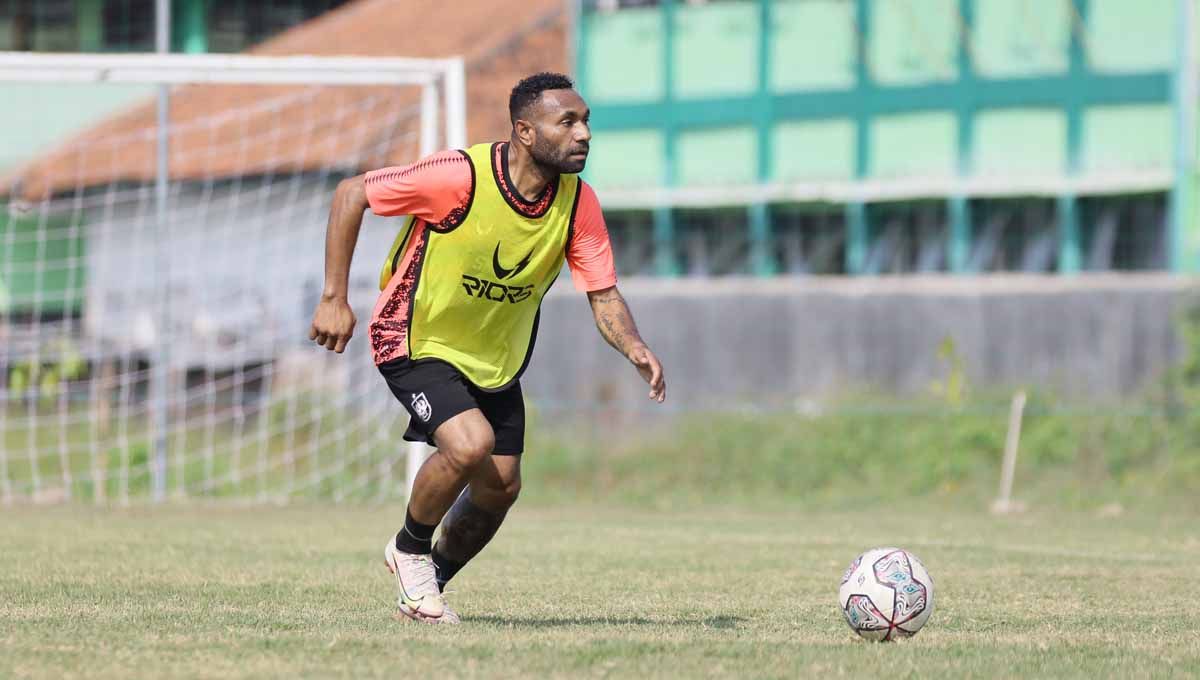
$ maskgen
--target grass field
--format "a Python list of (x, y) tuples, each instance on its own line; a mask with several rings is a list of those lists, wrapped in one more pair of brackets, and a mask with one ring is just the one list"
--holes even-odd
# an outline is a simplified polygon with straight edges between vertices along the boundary
[[(699, 677), (832, 677), (882, 673), (897, 677), (1179, 677), (1200, 675), (1200, 615), (1195, 588), (1200, 567), (1200, 532), (1195, 514), (1031, 514), (994, 518), (971, 509), (930, 505), (849, 512), (715, 508), (687, 511), (630, 511), (611, 506), (535, 506), (517, 508), (496, 542), (456, 580), (451, 600), (465, 618), (462, 627), (440, 628), (392, 620), (395, 593), (378, 554), (403, 507), (210, 508), (197, 506), (98, 511), (85, 507), (7, 508), (0, 511), (0, 677)], [(911, 640), (881, 645), (860, 641), (845, 627), (834, 601), (844, 566), (863, 548), (898, 543), (920, 555), (936, 581), (936, 609), (926, 629)]]

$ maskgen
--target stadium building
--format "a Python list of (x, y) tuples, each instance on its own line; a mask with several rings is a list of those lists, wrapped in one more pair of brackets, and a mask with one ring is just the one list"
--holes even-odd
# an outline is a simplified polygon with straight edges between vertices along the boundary
[[(1185, 4), (1169, 0), (666, 0), (536, 0), (514, 12), (506, 3), (365, 0), (256, 3), (178, 0), (173, 5), (173, 47), (181, 52), (248, 50), (253, 55), (466, 56), (469, 140), (503, 138), (507, 90), (523, 73), (572, 69), (593, 110), (594, 146), (585, 176), (600, 193), (622, 275), (693, 281), (735, 276), (791, 281), (810, 275), (949, 274), (955, 279), (996, 272), (1067, 274), (1089, 271), (1194, 272), (1200, 264), (1200, 227), (1194, 217), (1195, 51)], [(0, 292), (10, 357), (26, 356), (64, 332), (90, 347), (86, 356), (144, 357), (161, 337), (173, 338), (172, 362), (213, 373), (275, 360), (306, 323), (324, 271), (319, 249), (296, 246), (321, 242), (330, 188), (341, 176), (417, 158), (417, 92), (385, 89), (188, 85), (172, 92), (169, 249), (156, 244), (153, 86), (37, 84), (4, 84), (7, 99), (26, 103), (0, 112), (8, 129), (31, 130), (6, 149)], [(3, 46), (14, 50), (149, 50), (150, 2), (61, 1), (0, 6)], [(980, 368), (987, 379), (1011, 383), (1032, 365), (1068, 384), (1102, 385), (1104, 393), (1127, 390), (1169, 360), (1169, 314), (1154, 283), (1155, 332), (1149, 341), (1123, 343), (1102, 377), (1086, 353), (1075, 368), (1063, 369), (1051, 333), (1013, 338), (1020, 353), (1044, 360)], [(889, 331), (856, 332), (856, 356), (889, 356), (886, 369), (858, 364), (802, 372), (830, 388), (880, 376), (890, 388), (927, 384), (932, 358), (917, 371), (896, 347), (938, 344), (900, 338), (894, 321), (880, 321)], [(366, 227), (352, 277), (366, 302), (393, 230)], [(152, 300), (164, 285), (178, 309), (167, 329)], [(433, 16), (451, 31), (412, 31)], [(973, 320), (980, 340), (996, 335)]]
[(576, 66), (582, 89), (593, 105), (597, 144), (587, 172), (609, 209), (625, 269), (661, 275), (1051, 272), (1130, 270), (1196, 271), (1200, 242), (1190, 202), (1194, 154), (1172, 149), (1194, 147), (1195, 111), (1194, 64), (1186, 43), (1192, 28), (1175, 0), (751, 0), (699, 2), (598, 1), (585, 3), (576, 25)]

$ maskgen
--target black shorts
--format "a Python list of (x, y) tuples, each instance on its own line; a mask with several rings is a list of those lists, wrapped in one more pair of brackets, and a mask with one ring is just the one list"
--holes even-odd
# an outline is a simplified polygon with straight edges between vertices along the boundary
[(499, 392), (484, 391), (473, 384), (459, 371), (447, 362), (434, 359), (411, 360), (403, 356), (378, 366), (390, 389), (410, 414), (410, 422), (404, 440), (424, 442), (436, 447), (434, 439), (438, 426), (456, 415), (477, 407), (492, 426), (495, 437), (494, 455), (518, 455), (523, 453), (524, 443), (525, 417), (523, 397), (519, 381)]

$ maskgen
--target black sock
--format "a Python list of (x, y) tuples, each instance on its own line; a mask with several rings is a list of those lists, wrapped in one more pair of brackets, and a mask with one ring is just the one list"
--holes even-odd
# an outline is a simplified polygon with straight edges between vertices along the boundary
[(399, 551), (410, 554), (430, 554), (432, 546), (431, 541), (436, 525), (423, 524), (416, 521), (411, 514), (411, 512), (406, 510), (405, 524), (402, 530), (396, 534), (395, 545)]
[(466, 565), (463, 563), (453, 562), (443, 555), (435, 548), (432, 552), (432, 559), (435, 565), (437, 584), (440, 591), (444, 591), (445, 585)]

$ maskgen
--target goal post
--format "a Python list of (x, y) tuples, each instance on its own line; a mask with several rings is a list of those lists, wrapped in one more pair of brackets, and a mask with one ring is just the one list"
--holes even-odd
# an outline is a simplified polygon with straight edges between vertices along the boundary
[(403, 488), (391, 471), (400, 453), (423, 457), (424, 446), (401, 446), (393, 404), (381, 404), (365, 335), (373, 294), (366, 273), (378, 268), (374, 253), (394, 235), (384, 227), (363, 238), (351, 277), (360, 333), (345, 357), (332, 357), (307, 342), (307, 317), (321, 285), (324, 229), (333, 181), (377, 165), (406, 163), (442, 148), (466, 147), (465, 73), (463, 59), (169, 54), (61, 54), (0, 52), (0, 83), (160, 85), (171, 94), (168, 103), (147, 98), (16, 167), (0, 169), (0, 502), (2, 504), (88, 498), (102, 503), (208, 495), (278, 501), (294, 496), (384, 497)]
[(465, 70), (463, 58), (429, 59), (394, 57), (352, 57), (153, 54), (108, 54), (0, 52), (0, 82), (130, 83), (184, 85), (207, 84), (293, 85), (303, 86), (331, 85), (418, 86), (422, 88), (422, 110), (434, 124), (422, 129), (422, 149), (432, 153), (437, 147), (437, 87), (441, 85), (446, 111), (446, 147), (461, 148), (466, 146)]

